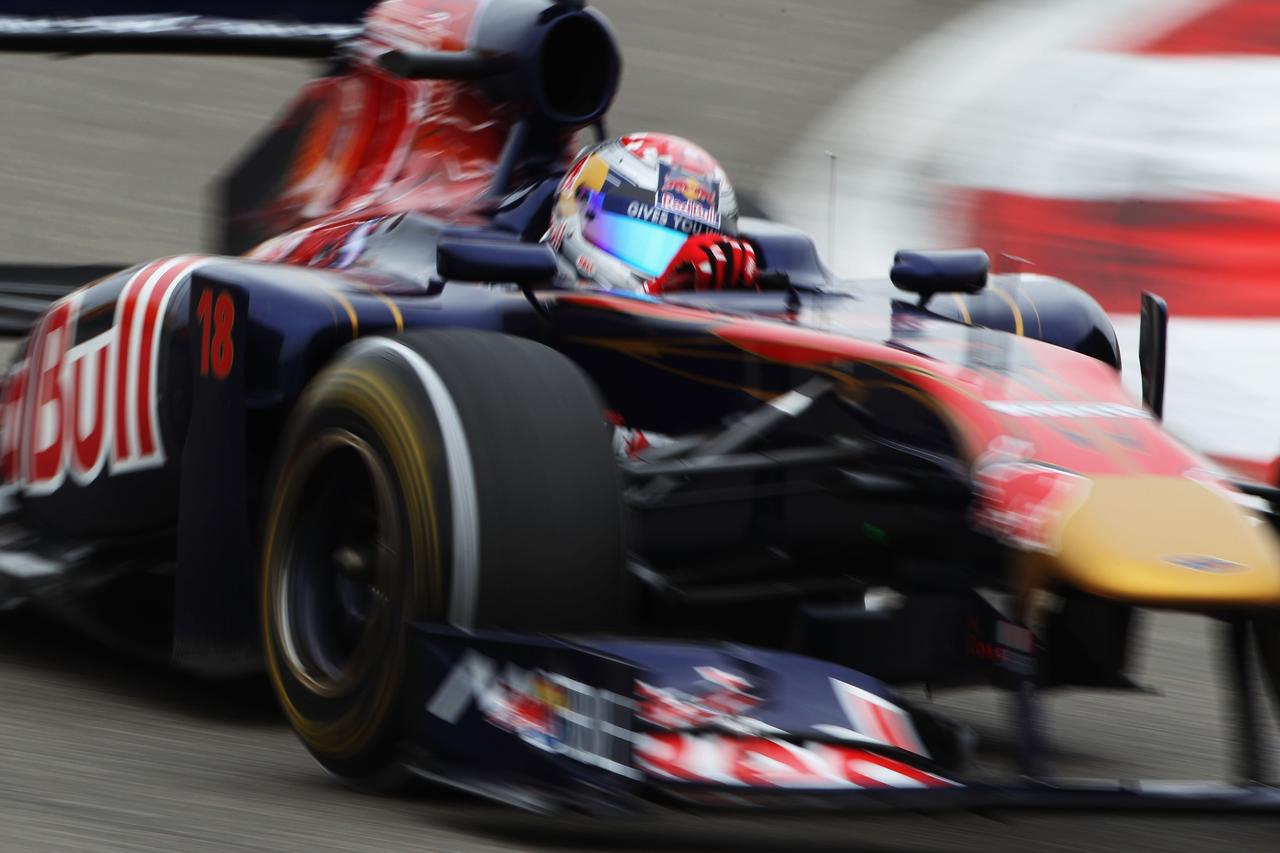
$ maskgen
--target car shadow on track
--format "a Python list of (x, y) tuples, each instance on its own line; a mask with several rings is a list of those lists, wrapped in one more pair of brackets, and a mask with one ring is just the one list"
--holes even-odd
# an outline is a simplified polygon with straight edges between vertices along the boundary
[(1187, 853), (1223, 849), (1222, 842), (1229, 837), (1232, 851), (1274, 851), (1280, 838), (1280, 821), (1270, 817), (1223, 818), (1201, 815), (1151, 817), (1095, 814), (1057, 815), (1036, 814), (904, 813), (889, 815), (783, 815), (701, 816), (689, 813), (656, 813), (626, 820), (579, 818), (533, 818), (503, 811), (483, 815), (462, 813), (432, 815), (432, 822), (493, 840), (499, 848), (564, 853), (571, 851), (618, 851), (622, 853), (830, 853), (957, 853), (982, 849), (988, 853), (1066, 853), (1076, 850), (1109, 853), (1159, 849), (1165, 853)]
[[(700, 816), (690, 813), (660, 812), (622, 819), (581, 817), (534, 817), (506, 812), (481, 818), (440, 817), (452, 827), (489, 838), (498, 843), (529, 851), (621, 851), (677, 853), (768, 853), (785, 850), (789, 853), (873, 853), (908, 850), (918, 853), (956, 849), (928, 838), (930, 824), (944, 835), (943, 824), (926, 820), (925, 832), (914, 832), (908, 844), (881, 841), (892, 837), (874, 829), (866, 840), (861, 840), (863, 820), (836, 817), (747, 815), (739, 816)], [(881, 830), (902, 820), (890, 817), (887, 822), (878, 819), (873, 826)]]
[(248, 724), (284, 723), (265, 677), (253, 676), (214, 680), (199, 677), (160, 663), (144, 660), (104, 645), (42, 613), (29, 608), (0, 613), (0, 661), (47, 673), (52, 677), (69, 677), (90, 684), (101, 691), (119, 694), (189, 717)]

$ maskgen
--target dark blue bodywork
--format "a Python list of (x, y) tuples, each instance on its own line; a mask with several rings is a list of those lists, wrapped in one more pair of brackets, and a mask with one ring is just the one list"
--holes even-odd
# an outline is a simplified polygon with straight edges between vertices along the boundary
[[(24, 502), (25, 524), (76, 542), (153, 541), (161, 553), (177, 545), (175, 648), (185, 664), (203, 669), (221, 657), (252, 659), (257, 632), (252, 623), (256, 558), (252, 543), (263, 512), (262, 497), (277, 442), (292, 407), (308, 382), (347, 344), (359, 337), (432, 327), (492, 330), (540, 341), (568, 355), (594, 379), (612, 409), (630, 426), (670, 435), (715, 429), (768, 396), (792, 389), (813, 375), (809, 369), (747, 356), (712, 333), (716, 324), (735, 317), (766, 316), (840, 331), (851, 322), (857, 334), (907, 348), (972, 346), (960, 323), (1033, 336), (1119, 364), (1114, 335), (1096, 303), (1072, 285), (1053, 279), (997, 276), (978, 294), (939, 293), (923, 308), (886, 282), (838, 282), (823, 265), (808, 235), (764, 220), (745, 219), (740, 227), (778, 283), (764, 293), (680, 293), (660, 302), (636, 295), (636, 305), (697, 307), (703, 320), (691, 325), (689, 317), (600, 308), (577, 299), (583, 292), (553, 281), (540, 286), (482, 285), (442, 279), (435, 264), (441, 235), (464, 241), (531, 241), (543, 234), (556, 177), (496, 204), (487, 223), (463, 228), (416, 214), (373, 220), (333, 246), (318, 266), (302, 267), (227, 257), (209, 260), (178, 288), (169, 303), (157, 355), (160, 380), (158, 423), (167, 448), (180, 448), (161, 467), (30, 497)], [(234, 374), (219, 383), (200, 376), (194, 343), (197, 303), (206, 290), (233, 295), (239, 306)], [(919, 406), (908, 412), (887, 396), (892, 421), (944, 454), (952, 449), (935, 413)], [(83, 292), (83, 314), (106, 317), (134, 270), (126, 270)], [(913, 332), (919, 321), (958, 320), (954, 343), (934, 331), (924, 340)], [(739, 524), (717, 516), (698, 523), (732, 537)], [(865, 403), (873, 412), (881, 403), (874, 393)], [(799, 537), (807, 528), (802, 520), (793, 525)], [(904, 526), (920, 520), (898, 513)]]

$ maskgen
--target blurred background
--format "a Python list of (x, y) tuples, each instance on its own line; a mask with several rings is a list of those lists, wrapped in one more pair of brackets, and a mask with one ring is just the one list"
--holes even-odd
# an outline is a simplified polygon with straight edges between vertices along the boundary
[[(845, 275), (882, 275), (896, 249), (976, 245), (993, 254), (1027, 258), (1031, 272), (1060, 276), (1085, 286), (1114, 317), (1125, 348), (1127, 383), (1137, 392), (1136, 313), (1142, 289), (1165, 296), (1173, 316), (1166, 415), (1173, 432), (1242, 474), (1275, 483), (1280, 477), (1280, 382), (1268, 381), (1266, 366), (1280, 356), (1280, 293), (1269, 281), (1280, 255), (1273, 233), (1280, 222), (1280, 114), (1272, 107), (1280, 82), (1280, 3), (1269, 0), (934, 0), (601, 0), (625, 47), (624, 85), (610, 122), (615, 130), (661, 129), (689, 136), (715, 153), (744, 193), (773, 217), (812, 230), (833, 268)], [(126, 262), (206, 245), (205, 186), (278, 111), (316, 66), (305, 62), (179, 58), (0, 56), (0, 192), (0, 258), (31, 261)]]
[(866, 75), (801, 135), (764, 185), (775, 214), (824, 234), (826, 211), (813, 207), (830, 180), (818, 151), (828, 149), (839, 155), (838, 238), (830, 253), (835, 267), (845, 273), (879, 273), (894, 249), (908, 245), (983, 247), (1000, 267), (1002, 253), (1029, 260), (1027, 271), (1063, 277), (1084, 287), (1112, 314), (1123, 345), (1128, 386), (1137, 395), (1137, 310), (1143, 289), (1165, 297), (1171, 313), (1166, 421), (1173, 433), (1244, 475), (1276, 484), (1280, 446), (1280, 385), (1271, 374), (1280, 352), (1280, 293), (1273, 280), (1280, 261), (1280, 115), (1272, 106), (1280, 89), (1280, 4), (1271, 0), (1041, 0), (1033, 2), (978, 3), (932, 29)]
[[(772, 217), (812, 230), (834, 269), (846, 275), (883, 275), (895, 249), (972, 245), (1029, 259), (1034, 272), (1061, 276), (1084, 286), (1113, 314), (1133, 374), (1138, 296), (1146, 288), (1166, 296), (1173, 316), (1166, 410), (1170, 426), (1191, 444), (1246, 473), (1276, 482), (1280, 434), (1280, 292), (1269, 280), (1280, 259), (1280, 110), (1280, 0), (598, 0), (619, 34), (626, 65), (611, 130), (660, 129), (691, 137), (718, 156), (737, 185)], [(628, 824), (547, 825), (453, 796), (375, 799), (340, 790), (309, 763), (259, 682), (210, 685), (103, 653), (33, 616), (0, 616), (0, 850), (729, 850), (1205, 849), (1276, 850), (1280, 824), (1264, 819), (1021, 818), (1008, 825), (969, 815), (942, 822), (910, 816), (858, 821), (711, 821), (682, 817)], [(318, 68), (302, 61), (185, 58), (0, 56), (0, 259), (6, 262), (127, 263), (207, 245), (206, 187)], [(1168, 696), (1054, 698), (1050, 709), (1058, 760), (1077, 775), (1221, 776), (1225, 754), (1205, 620), (1165, 615), (1150, 621), (1140, 678)], [(978, 727), (990, 762), (1001, 762), (1003, 710), (993, 695), (948, 697), (945, 707)]]

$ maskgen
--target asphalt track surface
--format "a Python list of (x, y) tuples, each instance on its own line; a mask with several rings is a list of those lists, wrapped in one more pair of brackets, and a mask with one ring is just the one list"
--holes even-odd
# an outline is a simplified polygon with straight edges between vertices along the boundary
[[(1280, 819), (1191, 816), (983, 816), (834, 818), (668, 816), (624, 821), (532, 818), (434, 788), (392, 799), (360, 795), (342, 788), (311, 763), (280, 717), (263, 679), (213, 684), (130, 659), (70, 634), (37, 612), (0, 613), (0, 851), (438, 850), (443, 851), (861, 851), (1280, 850)], [(206, 181), (310, 72), (303, 64), (212, 60), (4, 57), (0, 70), (0, 260), (85, 262), (139, 259), (200, 246), (205, 229), (201, 202)], [(968, 2), (937, 0), (700, 0), (695, 2), (600, 2), (619, 28), (628, 61), (614, 128), (668, 128), (698, 139), (720, 155), (743, 189), (761, 186), (795, 130), (819, 117), (861, 74), (916, 35), (968, 7)], [(1214, 625), (1190, 616), (1161, 615), (1147, 621), (1138, 653), (1139, 679), (1161, 695), (1080, 694), (1047, 700), (1055, 757), (1063, 774), (1160, 778), (1221, 777), (1226, 771)], [(1009, 763), (1001, 698), (977, 691), (937, 700), (978, 729), (983, 767), (996, 769)]]

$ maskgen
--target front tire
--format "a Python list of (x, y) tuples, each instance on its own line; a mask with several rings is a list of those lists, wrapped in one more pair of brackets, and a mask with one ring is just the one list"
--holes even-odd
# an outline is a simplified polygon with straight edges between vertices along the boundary
[(422, 331), (395, 338), (370, 338), (352, 345), (311, 382), (299, 402), (283, 437), (264, 535), (263, 608), (264, 638), (269, 676), (286, 715), (310, 752), (329, 771), (355, 784), (385, 788), (399, 781), (398, 741), (405, 728), (401, 698), (408, 678), (406, 624), (420, 620), (527, 631), (621, 629), (628, 618), (620, 502), (615, 464), (597, 393), (581, 371), (561, 354), (534, 342), (495, 333), (464, 331)]

